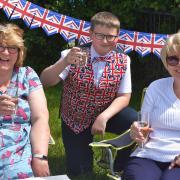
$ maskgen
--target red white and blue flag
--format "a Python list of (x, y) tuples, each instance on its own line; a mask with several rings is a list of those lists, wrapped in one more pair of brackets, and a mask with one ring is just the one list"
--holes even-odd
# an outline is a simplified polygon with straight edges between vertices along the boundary
[[(90, 42), (89, 31), (91, 25), (90, 22), (73, 18), (41, 7), (28, 1), (24, 0), (0, 0), (0, 9), (2, 9), (8, 18), (9, 20), (18, 19), (23, 19), (23, 20), (28, 28), (33, 29), (41, 27), (45, 32), (48, 36), (59, 33), (68, 43), (78, 38), (79, 43), (82, 44)], [(162, 34), (158, 34), (146, 33), (142, 32), (130, 31), (123, 29), (120, 30), (119, 39), (117, 44), (117, 48), (126, 53), (128, 53), (134, 50), (135, 51), (142, 56), (144, 56), (150, 53), (153, 53), (159, 57), (160, 57), (160, 52), (162, 47), (167, 39), (168, 35)]]

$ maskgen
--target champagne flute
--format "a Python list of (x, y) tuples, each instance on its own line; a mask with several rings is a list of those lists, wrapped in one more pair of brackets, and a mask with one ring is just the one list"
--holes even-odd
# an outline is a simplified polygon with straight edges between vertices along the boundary
[(144, 140), (139, 146), (141, 147), (139, 148), (144, 148), (144, 144), (146, 143), (148, 139), (149, 133), (148, 128), (149, 130), (149, 112), (139, 112), (138, 115), (138, 126), (140, 129), (140, 130), (142, 133), (145, 139)]
[(82, 67), (86, 65), (87, 64), (88, 56), (89, 56), (88, 49), (87, 47), (80, 47), (81, 49), (82, 56), (79, 62), (79, 66)]
[(17, 88), (14, 84), (10, 84), (7, 88), (6, 93), (7, 95), (11, 96), (11, 100), (9, 100), (15, 104), (15, 106), (13, 108), (13, 114), (11, 115), (12, 119), (12, 126), (14, 126), (16, 115), (17, 110), (18, 106), (18, 86)]

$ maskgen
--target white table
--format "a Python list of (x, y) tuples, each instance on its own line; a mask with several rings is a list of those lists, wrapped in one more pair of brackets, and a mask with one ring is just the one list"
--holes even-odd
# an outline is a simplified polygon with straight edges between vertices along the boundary
[(43, 179), (48, 180), (70, 180), (68, 176), (66, 175), (55, 175), (57, 176), (53, 176), (43, 177)]
[(66, 175), (58, 175), (54, 176), (42, 177), (37, 177), (27, 178), (27, 180), (70, 180), (68, 176)]

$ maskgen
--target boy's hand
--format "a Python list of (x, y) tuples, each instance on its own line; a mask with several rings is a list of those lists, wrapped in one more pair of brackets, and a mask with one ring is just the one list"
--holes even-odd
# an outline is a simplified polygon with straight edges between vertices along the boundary
[(104, 117), (103, 116), (101, 113), (99, 116), (98, 115), (91, 129), (91, 134), (95, 135), (96, 134), (102, 134), (102, 136), (105, 132), (106, 126), (106, 124), (108, 120)]
[(82, 60), (82, 55), (81, 48), (77, 47), (73, 47), (64, 59), (66, 61), (67, 65), (74, 64), (79, 65), (79, 64)]

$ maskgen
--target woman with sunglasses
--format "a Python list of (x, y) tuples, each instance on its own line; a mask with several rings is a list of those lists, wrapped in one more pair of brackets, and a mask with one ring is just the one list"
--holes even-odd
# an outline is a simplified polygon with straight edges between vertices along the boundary
[[(47, 158), (49, 137), (50, 135), (49, 130), (48, 119), (49, 117), (46, 100), (41, 83), (37, 75), (33, 69), (29, 67), (22, 67), (25, 57), (26, 48), (24, 47), (23, 30), (17, 26), (12, 24), (1, 24), (0, 27), (0, 180), (15, 179), (22, 179), (35, 176), (49, 176), (49, 168)], [(8, 89), (13, 86), (17, 98), (14, 102), (11, 96), (7, 95)]]
[(124, 180), (139, 180), (143, 179), (150, 180), (180, 180), (180, 32), (169, 37), (165, 45), (162, 49), (161, 54), (161, 58), (164, 65), (171, 77), (161, 79), (157, 80), (150, 84), (146, 92), (143, 104), (140, 112), (149, 112), (150, 115), (149, 120), (150, 118), (149, 138), (147, 142), (144, 142), (145, 138), (143, 136), (141, 129), (137, 126), (137, 122), (134, 122), (131, 127), (131, 131), (130, 134), (132, 139), (138, 143), (145, 143), (144, 148), (137, 147), (133, 153), (132, 153), (124, 171)]

